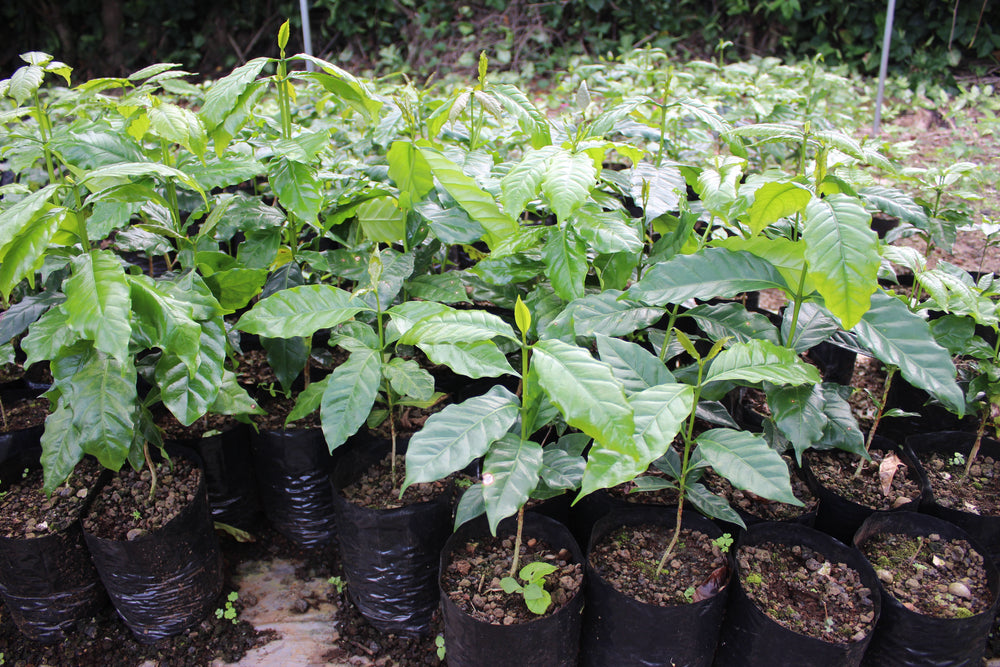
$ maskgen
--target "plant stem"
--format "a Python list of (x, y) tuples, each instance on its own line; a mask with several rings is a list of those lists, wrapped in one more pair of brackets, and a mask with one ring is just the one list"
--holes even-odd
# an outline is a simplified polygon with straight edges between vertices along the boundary
[(978, 427), (975, 440), (966, 462), (962, 477), (966, 478), (969, 474), (970, 469), (972, 464), (979, 452), (984, 434), (990, 409), (990, 405), (988, 399), (984, 406), (979, 427)]
[(797, 325), (801, 307), (808, 266), (805, 262), (803, 266), (797, 291), (795, 295), (792, 320), (790, 330), (790, 340), (785, 342), (787, 346), (794, 348), (794, 343), (798, 336)]
[(518, 569), (521, 544), (522, 544), (522, 538), (524, 519), (524, 507), (523, 505), (518, 509), (517, 520), (517, 524), (515, 542), (513, 552), (512, 564), (509, 577), (515, 578)]
[(679, 312), (680, 304), (675, 304), (670, 312), (665, 337), (660, 352), (659, 356), (661, 363), (665, 363), (666, 352), (672, 337), (673, 329)]
[(150, 490), (149, 495), (149, 501), (152, 502), (154, 501), (158, 483), (158, 479), (155, 467), (150, 454), (148, 441), (144, 441), (143, 450), (144, 458), (151, 474)]
[(0, 417), (2, 417), (3, 427), (4, 431), (6, 432), (8, 428), (8, 423), (5, 410), (2, 399), (0, 399)]
[[(865, 451), (869, 452), (877, 429), (883, 416), (885, 405), (887, 400), (893, 377), (897, 369), (893, 366), (889, 366), (887, 372), (884, 388), (881, 400), (877, 406), (876, 416), (865, 443)], [(861, 474), (866, 460), (862, 458), (859, 462), (854, 474), (852, 478), (857, 478)]]
[(35, 116), (39, 125), (39, 129), (43, 144), (43, 149), (50, 184), (56, 181), (51, 151), (49, 147), (49, 143), (50, 135), (48, 131), (50, 128), (50, 122), (47, 115), (44, 111), (37, 90), (33, 91), (33, 99), (35, 107)]

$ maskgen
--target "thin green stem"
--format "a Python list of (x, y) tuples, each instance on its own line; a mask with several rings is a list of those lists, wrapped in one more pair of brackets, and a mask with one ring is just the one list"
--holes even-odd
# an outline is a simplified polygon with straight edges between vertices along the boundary
[(803, 299), (803, 294), (807, 272), (807, 266), (804, 262), (798, 287), (795, 295), (792, 320), (790, 330), (790, 340), (786, 342), (786, 346), (794, 349), (794, 344), (798, 336), (797, 324)]
[(74, 185), (73, 189), (76, 205), (77, 234), (81, 241), (84, 252), (89, 253), (91, 249), (91, 245), (89, 239), (86, 225), (86, 221), (88, 216), (88, 212), (84, 210), (80, 193), (79, 188)]
[(661, 362), (665, 364), (667, 350), (671, 341), (674, 327), (680, 308), (680, 304), (674, 304), (670, 312), (664, 340), (660, 351), (659, 358)]
[[(885, 408), (893, 378), (897, 369), (893, 366), (889, 365), (881, 399), (877, 407), (876, 416), (865, 443), (865, 451), (869, 453), (877, 429), (883, 417)], [(853, 476), (855, 478), (859, 477), (864, 468), (865, 459), (861, 458)]]
[(149, 498), (150, 503), (154, 500), (158, 484), (158, 479), (155, 464), (152, 460), (148, 441), (144, 441), (143, 450), (144, 458), (151, 475)]
[(37, 90), (33, 91), (33, 98), (35, 109), (35, 116), (39, 126), (39, 131), (42, 139), (43, 149), (50, 184), (56, 182), (56, 178), (51, 151), (49, 147), (49, 143), (51, 136), (50, 131), (51, 127), (49, 119), (41, 103)]

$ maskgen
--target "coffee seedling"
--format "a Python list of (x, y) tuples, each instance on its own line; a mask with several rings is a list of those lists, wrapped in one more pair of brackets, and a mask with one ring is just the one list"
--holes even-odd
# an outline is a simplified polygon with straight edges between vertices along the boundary
[(544, 614), (551, 603), (551, 596), (543, 587), (545, 577), (556, 571), (557, 567), (549, 563), (533, 562), (522, 567), (517, 577), (526, 583), (523, 587), (512, 577), (504, 577), (500, 582), (503, 589), (507, 594), (519, 593), (523, 596), (526, 605), (530, 611), (538, 615)]

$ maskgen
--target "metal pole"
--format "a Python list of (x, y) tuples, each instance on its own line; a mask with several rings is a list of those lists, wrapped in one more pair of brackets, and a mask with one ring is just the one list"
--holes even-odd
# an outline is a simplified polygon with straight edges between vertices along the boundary
[[(304, 52), (309, 55), (314, 55), (312, 51), (311, 30), (308, 9), (308, 0), (299, 0), (300, 11), (302, 22), (302, 27), (304, 47)], [(306, 61), (307, 71), (311, 72), (315, 69), (312, 62)]]
[(877, 137), (880, 133), (881, 116), (884, 93), (885, 80), (887, 75), (887, 71), (892, 31), (894, 18), (895, 0), (888, 0), (883, 40), (877, 96), (874, 121), (872, 134)]

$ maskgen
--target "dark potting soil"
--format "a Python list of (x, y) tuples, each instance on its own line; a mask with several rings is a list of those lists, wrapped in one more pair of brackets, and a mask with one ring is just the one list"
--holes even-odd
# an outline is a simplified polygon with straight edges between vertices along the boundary
[(542, 616), (548, 616), (560, 609), (581, 592), (583, 580), (583, 564), (571, 562), (571, 553), (565, 548), (557, 551), (544, 542), (525, 535), (521, 546), (518, 571), (531, 562), (542, 561), (555, 565), (557, 569), (545, 577), (544, 589), (551, 594), (551, 603), (545, 614), (539, 616), (530, 611), (519, 593), (506, 594), (501, 587), (501, 579), (509, 575), (512, 562), (514, 538), (497, 538), (488, 536), (477, 542), (469, 542), (463, 551), (453, 552), (447, 565), (441, 575), (442, 586), (452, 600), (467, 614), (481, 621), (498, 625), (509, 625), (528, 622)]
[[(915, 473), (899, 460), (898, 468), (891, 456), (896, 456), (891, 452), (885, 452), (873, 448), (869, 453), (872, 460), (865, 462), (860, 475), (855, 476), (859, 458), (841, 450), (809, 451), (805, 455), (818, 482), (823, 486), (858, 504), (879, 510), (889, 510), (900, 506), (910, 501), (919, 499), (921, 492)], [(887, 493), (882, 484), (891, 478)]]
[(30, 428), (44, 424), (45, 420), (49, 413), (49, 403), (48, 399), (40, 397), (29, 399), (20, 400), (9, 406), (3, 406), (4, 411), (3, 418), (0, 422), (0, 433), (9, 433)]
[(874, 605), (871, 599), (872, 591), (864, 586), (858, 572), (844, 563), (831, 562), (820, 553), (803, 546), (772, 543), (741, 547), (736, 555), (741, 571), (741, 583), (749, 598), (772, 619), (792, 631), (829, 642), (842, 643), (861, 640), (868, 635), (874, 620)]
[(69, 479), (48, 497), (42, 492), (43, 476), (41, 468), (29, 473), (21, 480), (11, 485), (0, 499), (0, 535), (10, 538), (35, 538), (61, 531), (78, 519), (89, 500), (102, 471), (96, 462), (87, 459), (79, 464)]
[(911, 611), (936, 617), (963, 618), (982, 612), (992, 604), (983, 558), (966, 540), (947, 540), (936, 534), (921, 536), (888, 533), (874, 535), (864, 543), (862, 550), (875, 569), (885, 589)]
[(189, 440), (194, 440), (222, 432), (231, 428), (238, 423), (234, 416), (211, 413), (207, 413), (189, 426), (183, 426), (168, 410), (164, 410), (155, 416), (157, 425), (161, 428), (165, 439), (178, 441)]
[(17, 363), (5, 363), (0, 365), (0, 383), (12, 382), (21, 379), (24, 375), (24, 370), (21, 364)]
[[(701, 479), (712, 492), (727, 499), (730, 506), (762, 519), (770, 521), (780, 521), (791, 520), (816, 509), (819, 501), (800, 477), (793, 472), (789, 473), (793, 495), (804, 503), (802, 507), (763, 498), (750, 492), (733, 487), (729, 481), (710, 470)], [(781, 455), (787, 465), (792, 466), (792, 457)]]
[(267, 360), (266, 352), (260, 348), (235, 355), (236, 365), (235, 370), (238, 382), (245, 387), (250, 388), (264, 387), (270, 385), (278, 386), (278, 379)]
[(85, 530), (93, 535), (106, 539), (133, 540), (166, 524), (195, 499), (202, 473), (193, 463), (178, 457), (171, 462), (156, 463), (157, 479), (155, 497), (150, 499), (152, 474), (146, 466), (138, 473), (127, 465), (101, 489), (90, 510), (83, 520)]
[(287, 397), (279, 393), (273, 396), (266, 393), (257, 398), (260, 407), (264, 410), (265, 414), (250, 416), (260, 429), (271, 430), (307, 430), (321, 427), (319, 412), (315, 411), (298, 420), (285, 425), (285, 420), (294, 407), (296, 399)]
[(368, 469), (359, 479), (342, 491), (346, 499), (356, 505), (372, 509), (392, 509), (432, 500), (444, 492), (450, 482), (452, 476), (435, 482), (414, 484), (408, 487), (401, 499), (398, 491), (405, 476), (405, 457), (399, 454), (395, 457), (396, 465), (396, 475), (393, 479), (389, 454)]
[(656, 570), (669, 544), (673, 531), (672, 527), (657, 525), (639, 525), (624, 527), (610, 533), (594, 546), (589, 556), (591, 566), (618, 591), (644, 603), (665, 606), (690, 603), (713, 597), (728, 578), (728, 565), (722, 549), (708, 535), (696, 530), (682, 528), (677, 543), (658, 577)]
[(943, 456), (937, 453), (923, 453), (918, 455), (920, 461), (928, 475), (934, 495), (934, 500), (941, 506), (978, 515), (1000, 515), (1000, 462), (990, 457), (979, 456), (969, 468), (969, 475), (965, 476), (965, 458), (960, 455)]

